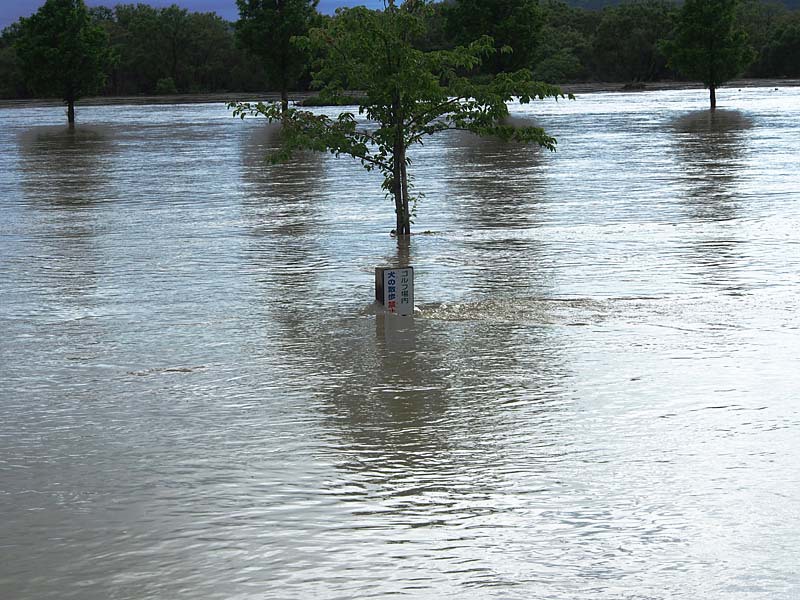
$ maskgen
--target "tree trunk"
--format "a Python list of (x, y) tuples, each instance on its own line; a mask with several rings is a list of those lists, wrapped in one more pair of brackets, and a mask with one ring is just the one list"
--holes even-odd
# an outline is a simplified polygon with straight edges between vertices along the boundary
[(403, 236), (410, 235), (410, 215), (408, 195), (408, 187), (406, 170), (405, 166), (406, 154), (406, 149), (402, 142), (397, 142), (394, 147), (393, 168), (393, 181), (392, 192), (395, 200), (396, 222), (396, 227), (395, 232), (397, 236)]
[(73, 130), (75, 127), (75, 107), (74, 109), (75, 99), (67, 99), (67, 105), (68, 105), (67, 109), (68, 125), (70, 130)]
[(396, 227), (395, 232), (398, 237), (410, 235), (410, 216), (408, 202), (408, 189), (406, 167), (406, 150), (403, 119), (401, 115), (401, 98), (398, 92), (393, 99), (392, 105), (393, 123), (395, 128), (392, 163), (392, 192), (394, 196), (396, 215)]
[(395, 144), (392, 169), (392, 194), (394, 198), (396, 218), (395, 235), (400, 236), (405, 235), (406, 231), (405, 220), (403, 206), (402, 181), (402, 171), (400, 167), (400, 162), (403, 153), (402, 149)]
[(712, 85), (710, 87), (709, 85), (710, 97), (710, 107), (712, 111), (716, 109), (716, 96), (715, 89), (716, 91), (716, 86)]
[(171, 43), (171, 63), (170, 74), (177, 88), (178, 81), (178, 77), (177, 70), (178, 61), (177, 38), (173, 36)]
[(284, 82), (281, 86), (281, 111), (284, 116), (288, 111), (288, 101), (289, 103), (287, 86)]
[(404, 147), (403, 154), (403, 159), (400, 165), (401, 167), (401, 187), (403, 202), (403, 211), (405, 222), (405, 234), (410, 235), (410, 220), (411, 216), (409, 202), (408, 180), (406, 158)]
[(279, 70), (281, 101), (281, 112), (284, 117), (288, 111), (288, 96), (289, 78), (287, 74), (288, 72), (288, 59), (284, 52), (285, 50), (281, 53)]

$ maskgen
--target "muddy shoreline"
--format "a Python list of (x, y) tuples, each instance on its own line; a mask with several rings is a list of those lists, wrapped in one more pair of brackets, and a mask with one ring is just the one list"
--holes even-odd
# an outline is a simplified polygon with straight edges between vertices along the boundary
[[(77, 102), (77, 106), (168, 105), (182, 104), (223, 103), (235, 100), (251, 100), (278, 101), (281, 97), (275, 92), (231, 92), (229, 93), (186, 94), (151, 96), (126, 96), (88, 97)], [(627, 93), (651, 91), (703, 89), (703, 85), (699, 82), (675, 81), (663, 81), (637, 84), (614, 82), (596, 82), (565, 84), (560, 86), (563, 92), (577, 95), (582, 94), (602, 92), (622, 92)], [(800, 86), (800, 79), (743, 79), (730, 81), (719, 89), (764, 87), (775, 88)], [(62, 102), (55, 99), (16, 99), (14, 100), (0, 100), (0, 108), (18, 108), (63, 106)], [(290, 100), (300, 101), (316, 94), (311, 92), (293, 93)]]

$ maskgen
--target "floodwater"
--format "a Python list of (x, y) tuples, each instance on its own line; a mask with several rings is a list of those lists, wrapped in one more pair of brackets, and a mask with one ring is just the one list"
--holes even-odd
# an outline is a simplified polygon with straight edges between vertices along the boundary
[[(392, 240), (393, 209), (380, 190), (380, 177), (345, 159), (311, 153), (277, 169), (261, 162), (277, 133), (257, 120), (238, 121), (221, 105), (80, 107), (76, 134), (66, 132), (61, 108), (4, 108), (0, 116), (0, 598), (11, 600), (470, 598), (597, 600), (640, 599), (791, 599), (800, 597), (800, 197), (800, 88), (719, 90), (720, 110), (709, 114), (703, 90), (596, 94), (512, 109), (515, 120), (541, 124), (560, 140), (557, 154), (458, 134), (439, 136), (415, 151), (412, 172), (423, 198), (410, 246)], [(386, 318), (371, 307), (374, 267), (408, 262), (416, 268), (416, 318)]]

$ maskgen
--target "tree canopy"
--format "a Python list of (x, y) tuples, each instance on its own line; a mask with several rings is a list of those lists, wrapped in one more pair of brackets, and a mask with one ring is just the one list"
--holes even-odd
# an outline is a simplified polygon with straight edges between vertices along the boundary
[(95, 7), (90, 10), (93, 20), (107, 31), (114, 51), (119, 59), (112, 70), (106, 92), (115, 95), (164, 93), (169, 90), (180, 93), (213, 92), (235, 89), (245, 91), (267, 89), (267, 84), (257, 60), (249, 51), (235, 48), (233, 26), (214, 13), (189, 12), (176, 6), (157, 8), (140, 3), (117, 5), (114, 9)]
[(60, 97), (68, 105), (68, 124), (73, 128), (75, 122), (74, 103), (80, 97), (94, 93), (104, 85), (108, 71), (113, 61), (106, 32), (92, 21), (83, 0), (46, 0), (45, 4), (31, 17), (21, 20), (21, 28), (16, 43), (16, 48), (29, 88), (41, 95)]
[(450, 50), (422, 50), (417, 42), (426, 37), (425, 25), (430, 3), (419, 0), (407, 0), (400, 5), (388, 0), (384, 11), (371, 11), (362, 7), (342, 10), (326, 27), (312, 29), (303, 43), (318, 56), (314, 71), (314, 85), (333, 98), (347, 89), (364, 90), (357, 111), (368, 120), (364, 122), (351, 112), (344, 112), (335, 118), (293, 108), (284, 113), (278, 104), (231, 103), (234, 114), (241, 117), (262, 115), (271, 121), (283, 122), (283, 147), (271, 158), (275, 162), (288, 159), (295, 150), (307, 149), (354, 157), (368, 170), (377, 169), (384, 175), (383, 188), (394, 201), (397, 235), (409, 235), (414, 199), (410, 192), (408, 149), (431, 135), (448, 130), (460, 130), (538, 145), (554, 150), (557, 141), (540, 128), (533, 126), (516, 127), (504, 122), (509, 113), (507, 103), (515, 97), (521, 102), (563, 96), (558, 88), (533, 80), (529, 70), (501, 73), (487, 81), (477, 83), (466, 75), (497, 51), (491, 38), (485, 35), (467, 45)]

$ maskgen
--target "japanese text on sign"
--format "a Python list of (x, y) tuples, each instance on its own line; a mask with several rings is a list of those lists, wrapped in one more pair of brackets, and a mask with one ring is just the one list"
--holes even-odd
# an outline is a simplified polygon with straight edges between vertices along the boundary
[(407, 267), (408, 268), (390, 269), (384, 270), (384, 281), (383, 281), (385, 293), (384, 300), (384, 305), (389, 312), (401, 315), (408, 315), (413, 314), (414, 299), (413, 286), (413, 268)]

